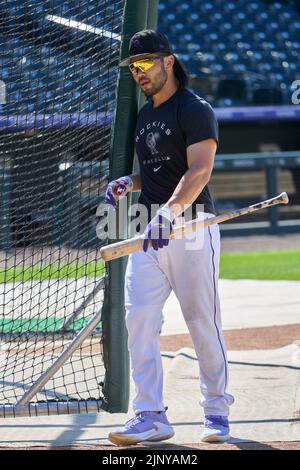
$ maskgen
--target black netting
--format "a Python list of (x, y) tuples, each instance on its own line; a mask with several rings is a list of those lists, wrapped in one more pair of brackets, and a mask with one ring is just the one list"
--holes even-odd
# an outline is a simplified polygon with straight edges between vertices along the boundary
[[(96, 207), (102, 200), (108, 176), (112, 120), (115, 105), (124, 0), (8, 0), (0, 5), (0, 235), (0, 373), (3, 385), (0, 391), (0, 404), (15, 403), (76, 335), (102, 305), (103, 289), (99, 284), (105, 273), (105, 267), (99, 260), (99, 250), (102, 242), (96, 237)], [(76, 400), (101, 399), (101, 382), (105, 374), (102, 355), (100, 322), (94, 332), (62, 367), (33, 400)]]

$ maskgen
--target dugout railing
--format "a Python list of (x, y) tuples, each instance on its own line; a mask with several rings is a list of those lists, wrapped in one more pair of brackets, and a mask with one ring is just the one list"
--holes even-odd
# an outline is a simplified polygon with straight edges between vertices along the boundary
[[(287, 152), (274, 152), (252, 153), (230, 154), (219, 154), (216, 156), (211, 184), (213, 193), (216, 180), (223, 180), (223, 185), (227, 174), (235, 175), (246, 174), (247, 179), (243, 189), (248, 189), (246, 198), (243, 190), (239, 184), (239, 190), (234, 185), (234, 179), (229, 183), (233, 185), (231, 189), (232, 197), (223, 195), (221, 190), (216, 198), (218, 212), (224, 212), (229, 208), (235, 208), (240, 206), (244, 206), (259, 202), (258, 198), (264, 199), (274, 197), (278, 192), (285, 191), (289, 194), (290, 200), (290, 204), (283, 209), (277, 206), (272, 207), (266, 210), (263, 220), (258, 220), (256, 215), (251, 216), (247, 219), (242, 217), (240, 220), (225, 224), (221, 226), (222, 235), (237, 235), (293, 233), (300, 232), (300, 214), (299, 210), (300, 202), (300, 181), (296, 180), (288, 182), (287, 187), (283, 186), (283, 182), (279, 180), (279, 172), (283, 170), (287, 170), (292, 173), (300, 170), (300, 151), (291, 151)], [(257, 172), (263, 172), (264, 179), (264, 183), (260, 193), (255, 196), (248, 196), (251, 191), (251, 187), (254, 187)], [(250, 175), (254, 175), (253, 179)]]

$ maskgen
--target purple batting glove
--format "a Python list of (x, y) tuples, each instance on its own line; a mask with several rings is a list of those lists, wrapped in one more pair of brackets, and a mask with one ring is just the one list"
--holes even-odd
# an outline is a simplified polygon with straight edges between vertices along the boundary
[(115, 208), (120, 198), (124, 197), (127, 193), (131, 191), (133, 187), (133, 183), (131, 178), (129, 176), (125, 176), (113, 181), (108, 184), (105, 196), (105, 202), (111, 205)]
[(153, 249), (157, 251), (158, 249), (168, 245), (169, 243), (170, 236), (173, 230), (174, 213), (170, 209), (164, 208), (159, 210), (156, 215), (150, 222), (147, 226), (144, 234), (143, 251), (146, 252), (149, 247), (150, 241)]

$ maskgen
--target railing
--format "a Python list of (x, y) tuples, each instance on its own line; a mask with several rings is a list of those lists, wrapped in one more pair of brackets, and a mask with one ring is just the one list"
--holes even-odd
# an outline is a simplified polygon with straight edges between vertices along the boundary
[[(251, 172), (264, 169), (266, 178), (266, 193), (264, 197), (269, 198), (273, 197), (281, 190), (286, 190), (282, 188), (278, 189), (278, 169), (288, 169), (292, 171), (300, 168), (300, 149), (299, 151), (281, 152), (248, 153), (240, 154), (227, 154), (217, 155), (214, 166), (214, 173), (229, 172)], [(238, 223), (226, 224), (222, 225), (223, 234), (228, 234), (233, 235), (265, 233), (273, 234), (287, 232), (300, 232), (300, 219), (286, 220), (280, 220), (279, 213), (280, 209), (277, 205), (268, 209), (267, 221), (263, 222), (250, 222), (244, 223), (242, 219)], [(300, 179), (296, 189), (296, 195), (300, 202)], [(236, 197), (238, 200), (238, 193)]]

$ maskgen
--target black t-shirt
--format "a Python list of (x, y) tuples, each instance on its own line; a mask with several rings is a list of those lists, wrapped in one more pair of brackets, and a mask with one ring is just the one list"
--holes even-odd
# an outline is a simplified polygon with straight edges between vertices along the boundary
[[(218, 126), (213, 109), (206, 101), (187, 89), (178, 91), (158, 107), (153, 108), (151, 99), (143, 106), (139, 113), (135, 133), (135, 145), (140, 167), (141, 185), (142, 185), (139, 203), (145, 205), (150, 210), (151, 204), (164, 204), (169, 200), (181, 178), (188, 169), (186, 150), (189, 145), (212, 138), (218, 142)], [(204, 204), (204, 212), (215, 213), (214, 205), (207, 185), (193, 204), (193, 214), (196, 204)]]

